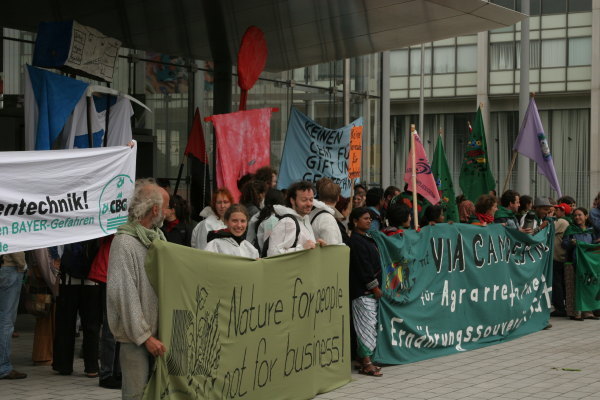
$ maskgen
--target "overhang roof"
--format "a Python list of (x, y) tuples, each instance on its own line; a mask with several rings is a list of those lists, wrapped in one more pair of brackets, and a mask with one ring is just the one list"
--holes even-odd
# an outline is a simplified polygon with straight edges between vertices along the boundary
[(524, 18), (523, 14), (480, 0), (155, 0), (114, 0), (100, 1), (78, 0), (20, 0), (4, 5), (0, 18), (0, 26), (35, 32), (40, 21), (76, 20), (122, 41), (122, 46), (203, 60), (210, 60), (230, 57), (234, 63), (241, 38), (248, 26), (255, 25), (264, 31), (269, 51), (266, 70), (280, 71), (412, 45), (512, 25)]

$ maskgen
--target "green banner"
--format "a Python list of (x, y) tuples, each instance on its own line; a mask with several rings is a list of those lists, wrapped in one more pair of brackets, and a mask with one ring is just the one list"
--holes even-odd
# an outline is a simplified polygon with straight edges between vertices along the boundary
[(337, 388), (349, 382), (351, 357), (349, 344), (348, 279), (349, 249), (344, 246), (332, 246), (259, 260), (248, 259), (211, 253), (164, 242), (155, 242), (147, 255), (146, 268), (159, 297), (159, 338), (167, 348), (167, 354), (157, 359), (156, 367), (144, 394), (144, 399), (280, 399), (305, 399)]
[(581, 311), (592, 311), (600, 309), (600, 244), (587, 244), (582, 242), (578, 242), (576, 248), (576, 293), (575, 297), (576, 301), (576, 310)]
[(375, 235), (382, 259), (382, 284), (384, 293), (379, 306), (379, 325), (375, 361), (388, 364), (403, 364), (478, 348), (525, 335), (540, 330), (547, 325), (551, 305), (552, 277), (553, 225), (533, 236), (495, 224), (485, 227), (463, 224), (439, 224), (425, 227), (420, 232), (408, 231), (402, 236)]

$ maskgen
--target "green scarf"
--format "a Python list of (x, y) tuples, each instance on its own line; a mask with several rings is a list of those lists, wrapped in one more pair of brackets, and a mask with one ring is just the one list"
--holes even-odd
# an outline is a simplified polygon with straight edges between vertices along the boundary
[(593, 228), (589, 227), (582, 228), (576, 225), (573, 224), (569, 225), (564, 234), (564, 238), (570, 235), (579, 234), (584, 234), (593, 231)]
[(159, 228), (149, 229), (143, 226), (137, 221), (130, 221), (125, 224), (121, 225), (117, 230), (116, 234), (126, 234), (137, 238), (145, 247), (149, 248), (154, 240), (162, 240), (166, 241), (164, 234)]
[(513, 211), (505, 207), (501, 206), (499, 206), (494, 216), (495, 219), (502, 218), (507, 218), (511, 219), (516, 217)]

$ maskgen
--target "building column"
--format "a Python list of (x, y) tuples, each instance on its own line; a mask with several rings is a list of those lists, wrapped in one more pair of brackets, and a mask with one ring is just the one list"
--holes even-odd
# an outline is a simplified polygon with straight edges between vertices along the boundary
[(380, 70), (381, 78), (380, 94), (381, 126), (381, 147), (382, 151), (381, 158), (381, 180), (382, 188), (385, 188), (391, 185), (391, 153), (392, 149), (391, 142), (390, 119), (390, 51), (385, 51), (381, 53), (381, 66)]
[[(521, 59), (520, 68), (520, 81), (519, 104), (519, 124), (520, 126), (525, 116), (529, 101), (529, 58), (530, 52), (529, 29), (529, 16), (521, 21), (521, 26), (520, 55)], [(517, 159), (517, 184), (516, 189), (521, 195), (528, 194), (534, 194), (531, 190), (530, 165), (530, 159), (520, 154)], [(530, 15), (530, 0), (522, 0), (522, 13)]]
[(485, 131), (488, 150), (488, 160), (491, 153), (490, 146), (494, 141), (490, 141), (490, 112), (488, 92), (489, 88), (489, 59), (488, 55), (489, 49), (489, 31), (484, 31), (477, 34), (477, 103), (476, 108), (481, 106), (482, 117)]
[(598, 149), (600, 149), (600, 0), (593, 0), (592, 7), (592, 63), (591, 86), (591, 105), (590, 128), (589, 165), (590, 174), (589, 178), (590, 198), (587, 205), (591, 205), (595, 196), (600, 188), (600, 157), (598, 157)]

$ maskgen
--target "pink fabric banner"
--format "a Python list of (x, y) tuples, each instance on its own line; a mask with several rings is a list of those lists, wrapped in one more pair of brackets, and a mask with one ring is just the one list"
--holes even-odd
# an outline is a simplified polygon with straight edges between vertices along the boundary
[(218, 187), (225, 187), (230, 190), (236, 202), (240, 199), (240, 193), (237, 187), (237, 181), (246, 174), (255, 172), (258, 168), (270, 165), (270, 120), (272, 112), (271, 108), (258, 109), (215, 115), (211, 117), (216, 133), (216, 150), (217, 158), (216, 167), (217, 183)]
[[(418, 134), (415, 132), (415, 144), (416, 166), (416, 174), (417, 193), (420, 194), (432, 204), (438, 204), (440, 200), (438, 189), (434, 176), (431, 169), (431, 165), (428, 160), (425, 150)], [(412, 183), (412, 151), (409, 151), (409, 157), (407, 158), (406, 171), (404, 180), (408, 185), (409, 190), (415, 192)]]

